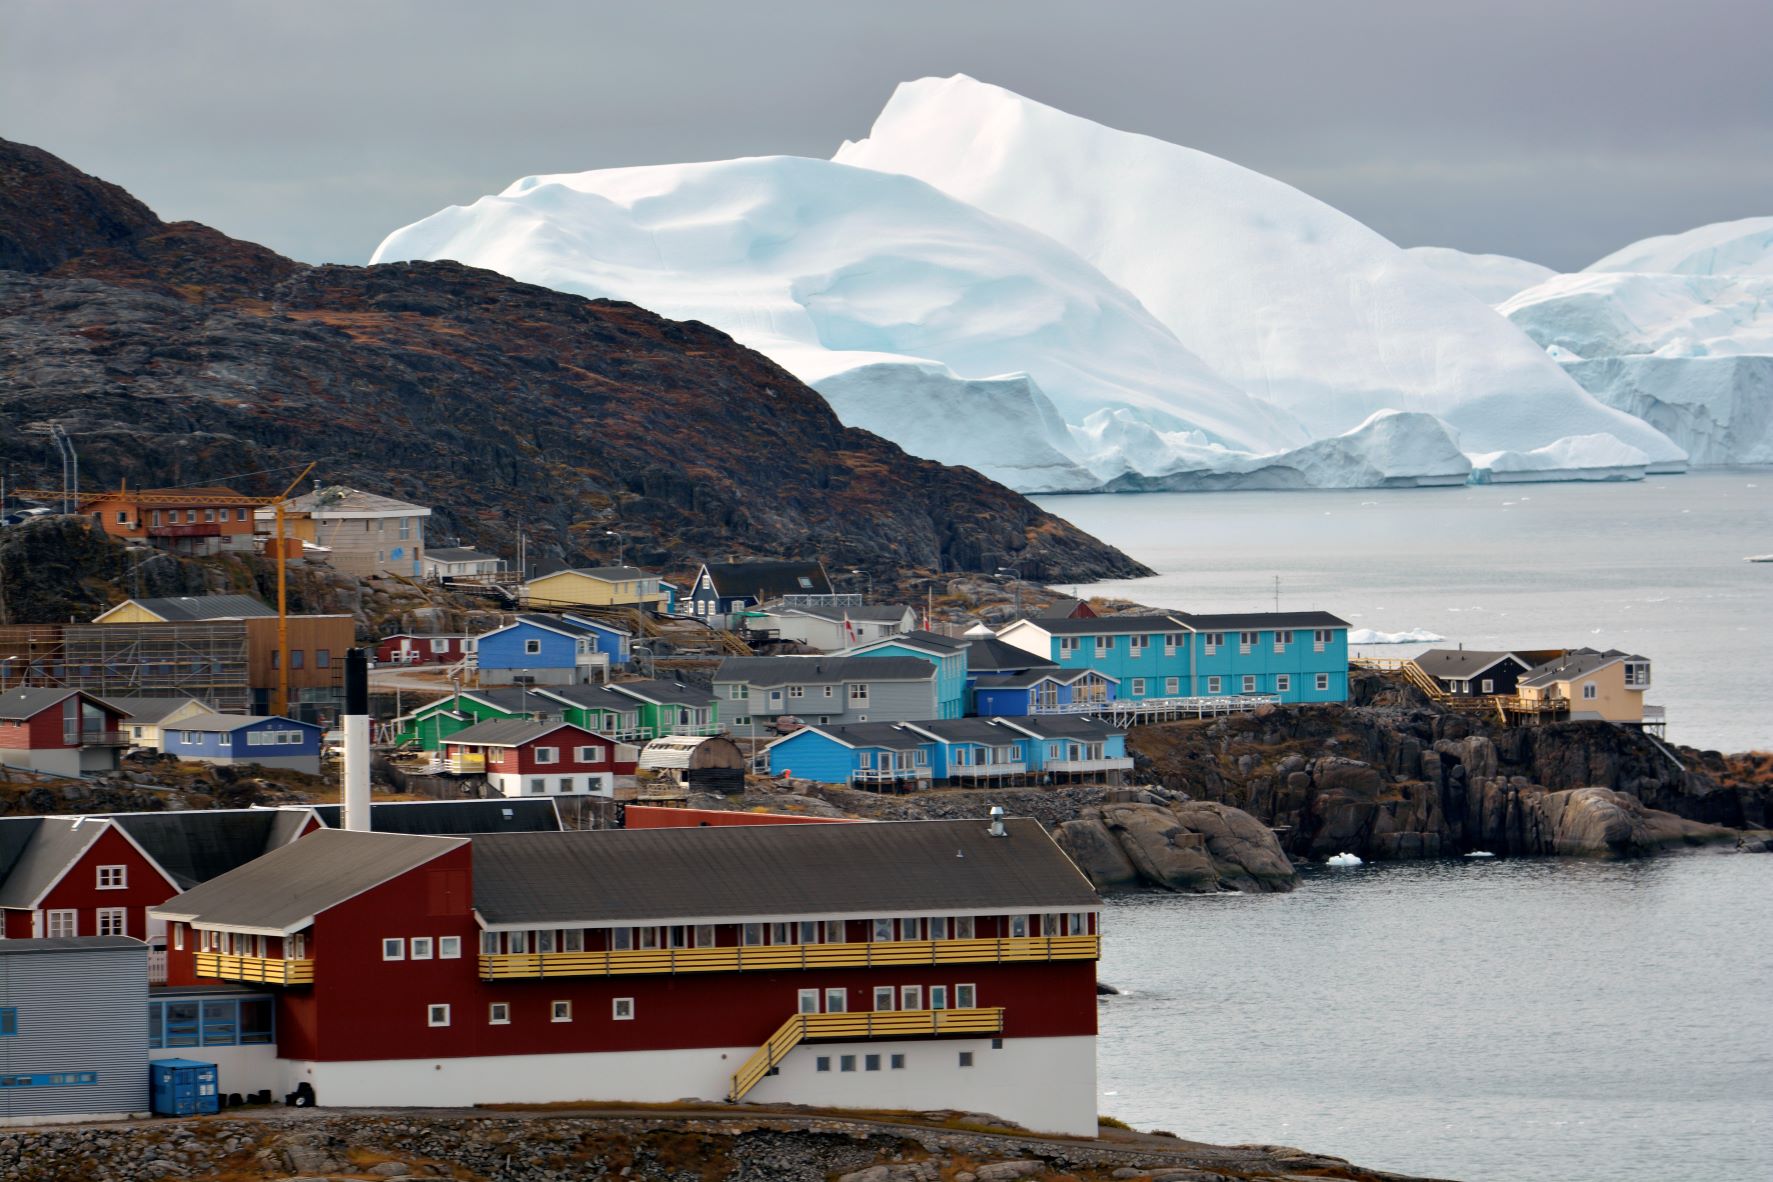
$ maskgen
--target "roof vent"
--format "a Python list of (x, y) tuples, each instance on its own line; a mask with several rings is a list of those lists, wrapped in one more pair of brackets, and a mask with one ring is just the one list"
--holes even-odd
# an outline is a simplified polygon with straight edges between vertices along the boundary
[(1001, 838), (1008, 835), (1004, 823), (1004, 809), (1000, 806), (992, 806), (989, 813), (991, 823), (988, 832), (989, 836)]

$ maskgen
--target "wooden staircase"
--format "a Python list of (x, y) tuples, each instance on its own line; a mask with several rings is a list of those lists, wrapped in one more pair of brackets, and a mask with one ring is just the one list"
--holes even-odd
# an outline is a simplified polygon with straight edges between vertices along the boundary
[(850, 1013), (800, 1013), (792, 1016), (733, 1073), (728, 1100), (738, 1102), (804, 1041), (818, 1039), (908, 1037), (954, 1034), (1000, 1034), (1003, 1028), (1003, 1007), (969, 1009), (877, 1011)]

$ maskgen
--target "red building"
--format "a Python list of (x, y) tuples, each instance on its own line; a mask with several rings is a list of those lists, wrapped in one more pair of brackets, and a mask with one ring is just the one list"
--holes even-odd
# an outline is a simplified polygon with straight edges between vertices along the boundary
[(431, 635), (397, 634), (380, 639), (375, 650), (375, 659), (378, 665), (420, 665), (453, 664), (461, 660), (471, 649), (470, 643), (474, 638), (466, 634)]
[(861, 823), (856, 818), (811, 816), (777, 813), (760, 813), (729, 810), (629, 804), (623, 808), (623, 827), (629, 829), (652, 829), (657, 828), (799, 824)]
[(85, 691), (64, 688), (17, 688), (0, 693), (0, 765), (71, 777), (118, 770), (120, 751), (130, 743), (121, 725), (127, 712)]
[(251, 552), (254, 548), (254, 506), (263, 503), (261, 498), (247, 497), (223, 486), (168, 489), (124, 489), (103, 493), (85, 504), (85, 509), (104, 532), (114, 537), (147, 542), (154, 546), (187, 555), (212, 555), (224, 552)]
[(183, 889), (125, 830), (103, 817), (32, 817), (0, 819), (0, 933), (7, 938), (54, 938), (84, 936), (125, 936), (146, 940), (158, 930), (146, 913)]
[(581, 794), (613, 796), (617, 778), (633, 778), (638, 763), (635, 748), (571, 723), (561, 721), (539, 722), (523, 719), (498, 719), (481, 722), (450, 735), (443, 741), (444, 767), (451, 775), (484, 775), (494, 791), (506, 797)]
[(169, 980), (176, 986), (248, 981), (277, 987), (276, 1042), (265, 1053), (276, 1091), (308, 1084), (317, 1103), (344, 1106), (580, 1101), (662, 1102), (690, 1096), (878, 1108), (947, 1108), (995, 1113), (1036, 1129), (1090, 1135), (1096, 1127), (1094, 1050), (1098, 896), (1036, 821), (1012, 820), (995, 831), (980, 820), (492, 834), (465, 839), (321, 831), (173, 899), (155, 913), (170, 924)]

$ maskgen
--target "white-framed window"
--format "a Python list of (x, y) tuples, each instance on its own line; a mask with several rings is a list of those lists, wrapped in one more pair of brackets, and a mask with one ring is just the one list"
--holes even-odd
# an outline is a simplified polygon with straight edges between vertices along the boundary
[(489, 1024), (510, 1024), (509, 1003), (501, 1002), (489, 1003), (488, 1018)]
[(461, 955), (461, 938), (457, 936), (443, 936), (438, 939), (438, 949), (437, 954), (439, 959), (459, 959)]
[(1088, 914), (1080, 912), (1066, 914), (1066, 934), (1072, 936), (1089, 935)]
[(530, 933), (526, 931), (511, 931), (506, 934), (507, 951), (516, 954), (522, 954), (530, 951)]
[(923, 936), (923, 925), (921, 919), (908, 917), (899, 920), (899, 938), (903, 941), (921, 940)]
[(1204, 651), (1206, 655), (1215, 655), (1224, 643), (1224, 632), (1208, 632), (1203, 634)]
[(716, 926), (709, 924), (694, 926), (694, 946), (700, 948), (710, 948), (716, 946)]
[(900, 1008), (904, 1010), (919, 1010), (923, 1009), (922, 1000), (923, 994), (922, 987), (918, 985), (906, 985), (901, 987), (900, 994)]
[(185, 928), (183, 924), (174, 924), (172, 927), (172, 947), (176, 950), (183, 950), (185, 947)]
[(387, 961), (397, 961), (406, 959), (405, 942), (404, 938), (383, 938), (382, 943), (382, 960)]
[(1598, 698), (1598, 686), (1592, 682), (1583, 685), (1582, 690), (1582, 696), (1584, 700), (1593, 700)]
[(947, 917), (932, 917), (926, 921), (928, 928), (928, 937), (931, 941), (949, 939), (949, 921)]
[(1495, 692), (1494, 685), (1494, 680), (1486, 678), (1480, 681), (1480, 691), (1484, 694), (1492, 694)]
[(635, 1002), (632, 997), (612, 999), (612, 1020), (633, 1020), (635, 1016)]
[(524, 642), (524, 651), (526, 655), (536, 655), (541, 653), (541, 641), (538, 639), (529, 639)]
[(447, 1004), (429, 1004), (427, 1008), (427, 1022), (429, 1027), (448, 1027), (451, 1022), (451, 1007)]
[(1029, 934), (1029, 924), (1028, 915), (1010, 915), (1008, 925), (1010, 938), (1026, 938)]
[(944, 1010), (948, 1008), (948, 990), (946, 986), (940, 985), (931, 985), (929, 992), (929, 1009), (934, 1010)]
[(874, 767), (874, 753), (871, 751), (862, 751), (857, 754), (858, 767), (863, 770), (872, 770)]
[(873, 1003), (873, 1010), (878, 1011), (890, 1011), (894, 1009), (895, 995), (893, 986), (878, 986), (874, 988)]
[(1185, 641), (1183, 634), (1171, 633), (1164, 635), (1164, 656), (1174, 656), (1183, 645)]
[(97, 889), (103, 890), (124, 889), (127, 885), (127, 865), (102, 865), (97, 868)]
[(1650, 684), (1650, 664), (1646, 661), (1626, 662), (1624, 669), (1625, 686), (1632, 688), (1647, 688)]
[(824, 943), (839, 944), (846, 942), (845, 922), (841, 920), (829, 920), (824, 923)]
[(976, 986), (972, 984), (957, 984), (955, 988), (955, 1008), (966, 1009), (977, 1008)]
[(1259, 633), (1254, 631), (1239, 632), (1239, 654), (1248, 655), (1259, 642)]
[(501, 953), (501, 933), (493, 931), (483, 931), (481, 935), (481, 955), (497, 955)]
[(1041, 917), (1041, 936), (1046, 937), (1053, 937), (1060, 934), (1061, 918), (1057, 913), (1043, 913)]
[(536, 747), (533, 751), (534, 762), (538, 764), (552, 764), (558, 762), (558, 748), (552, 747)]
[(1141, 634), (1128, 635), (1129, 656), (1138, 657), (1145, 655), (1149, 645), (1150, 636)]
[(825, 989), (825, 1013), (842, 1013), (847, 1011), (847, 990), (841, 987), (834, 987)]
[(799, 989), (797, 1000), (797, 1012), (804, 1014), (820, 1012), (820, 991), (816, 989)]
[(852, 706), (866, 706), (869, 701), (869, 685), (865, 683), (853, 683), (848, 685), (847, 699)]
[(1114, 641), (1113, 636), (1095, 636), (1094, 641), (1094, 652), (1097, 657), (1106, 657), (1112, 654)]
[(1145, 696), (1146, 688), (1146, 679), (1142, 678), (1132, 678), (1130, 684), (1130, 692), (1131, 696), (1137, 698)]
[(764, 927), (762, 923), (754, 922), (742, 924), (741, 935), (741, 941), (744, 946), (759, 946), (764, 944)]
[(1275, 688), (1277, 692), (1282, 693), (1289, 692), (1291, 688), (1291, 678), (1289, 674), (1277, 674)]
[(1180, 679), (1177, 677), (1167, 677), (1164, 682), (1164, 692), (1166, 696), (1179, 696), (1180, 692)]
[(1218, 676), (1210, 676), (1206, 678), (1207, 693), (1210, 695), (1216, 695), (1222, 693), (1222, 678)]
[(579, 763), (598, 763), (603, 761), (603, 748), (594, 745), (577, 747), (576, 758)]
[(1313, 634), (1313, 652), (1323, 652), (1332, 639), (1333, 630), (1327, 629), (1316, 629)]
[(546, 793), (546, 779), (537, 777), (529, 779), (529, 794), (534, 795), (542, 795)]
[(1315, 675), (1314, 685), (1316, 690), (1321, 691), (1326, 691), (1330, 688), (1329, 683), (1329, 674), (1325, 673), (1319, 673)]
[(803, 685), (790, 685), (787, 689), (789, 699), (802, 699), (805, 695)]
[(558, 1000), (551, 1002), (550, 1019), (554, 1023), (572, 1022), (572, 1004), (570, 1000)]
[(1060, 637), (1058, 641), (1058, 651), (1061, 658), (1075, 654), (1078, 647), (1078, 637)]
[(1242, 692), (1245, 694), (1253, 694), (1257, 692), (1258, 677), (1254, 675), (1242, 675)]
[(875, 918), (871, 924), (871, 940), (875, 942), (891, 942), (894, 938), (894, 932), (893, 921), (889, 918)]
[(1293, 643), (1293, 630), (1275, 630), (1274, 635), (1274, 651), (1278, 653), (1283, 652)]
[(434, 942), (431, 937), (413, 937), (410, 942), (410, 960), (428, 960), (433, 958)]
[(961, 916), (954, 920), (955, 939), (970, 940), (975, 938), (975, 921), (973, 916)]
[(609, 949), (619, 951), (625, 951), (633, 949), (633, 929), (628, 927), (610, 928), (609, 937)]
[(127, 910), (123, 908), (101, 908), (96, 911), (97, 936), (127, 936)]

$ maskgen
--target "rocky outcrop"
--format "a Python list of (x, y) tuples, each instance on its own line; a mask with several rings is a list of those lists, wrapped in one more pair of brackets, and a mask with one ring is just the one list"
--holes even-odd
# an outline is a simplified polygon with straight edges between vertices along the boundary
[(1355, 698), (1367, 705), (1310, 707), (1142, 728), (1129, 739), (1142, 773), (1173, 791), (1238, 807), (1279, 832), (1284, 849), (1293, 857), (1317, 860), (1345, 851), (1378, 860), (1449, 856), (1480, 850), (1501, 854), (1617, 856), (1680, 845), (1736, 841), (1737, 830), (1765, 828), (1773, 789), (1754, 777), (1719, 779), (1696, 753), (1676, 751), (1643, 734), (1603, 723), (1574, 723), (1505, 730), (1471, 717), (1442, 712), (1406, 693), (1381, 693), (1370, 679), (1356, 677)]
[(296, 460), (321, 459), (316, 476), (433, 506), (428, 534), (512, 555), (521, 527), (538, 570), (610, 559), (605, 526), (619, 523), (628, 559), (675, 569), (731, 553), (811, 557), (867, 569), (977, 570), (1012, 564), (1025, 579), (1083, 581), (1147, 573), (1144, 567), (975, 472), (916, 459), (874, 435), (844, 427), (821, 397), (776, 365), (703, 324), (672, 322), (627, 304), (582, 299), (449, 262), (309, 267), (198, 225), (163, 223), (126, 195), (37, 150), (0, 140), (0, 348), (8, 374), (0, 393), (0, 459), (21, 482), (60, 485), (55, 450), (26, 427), (57, 419), (78, 439), (85, 485), (182, 485), (225, 480), (252, 494), (278, 491)]
[(1142, 803), (1109, 803), (1088, 809), (1077, 819), (1061, 823), (1054, 828), (1054, 838), (1100, 890), (1144, 884), (1190, 893), (1287, 891), (1297, 885), (1297, 874), (1270, 830), (1242, 811), (1212, 802), (1186, 801), (1171, 805), (1154, 798)]

